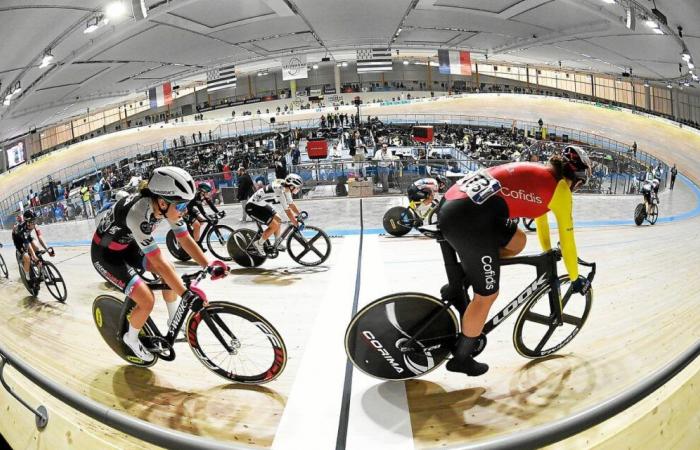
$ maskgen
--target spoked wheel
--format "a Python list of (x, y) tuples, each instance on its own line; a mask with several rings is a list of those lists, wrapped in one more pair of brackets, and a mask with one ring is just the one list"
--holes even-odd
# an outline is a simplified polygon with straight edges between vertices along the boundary
[(535, 222), (534, 224), (534, 219), (524, 218), (523, 219), (523, 224), (527, 230), (531, 231), (535, 231), (536, 229)]
[(219, 225), (217, 224), (211, 228), (206, 237), (207, 246), (214, 256), (223, 261), (230, 261), (233, 259), (227, 251), (227, 244), (230, 237), (235, 231), (230, 227), (225, 225)]
[[(109, 347), (120, 357), (125, 361), (131, 364), (143, 367), (149, 367), (154, 365), (159, 360), (158, 355), (150, 362), (146, 362), (135, 356), (131, 350), (122, 342), (122, 337), (126, 330), (125, 324), (120, 322), (121, 312), (123, 305), (123, 301), (115, 297), (108, 295), (100, 295), (94, 300), (92, 311), (95, 323), (102, 337)], [(139, 336), (153, 336), (154, 332), (150, 328), (150, 321), (144, 325)]]
[(383, 226), (387, 233), (398, 237), (407, 234), (415, 225), (417, 219), (414, 211), (409, 208), (398, 206), (389, 209), (385, 214), (383, 218)]
[[(575, 337), (587, 319), (591, 307), (593, 294), (591, 289), (585, 296), (573, 293), (567, 298), (563, 296), (563, 323), (560, 327), (555, 322), (555, 314), (551, 306), (548, 294), (551, 289), (551, 285), (546, 285), (525, 305), (516, 322), (513, 333), (513, 340), (516, 350), (523, 356), (529, 358), (537, 358), (549, 355), (561, 349)], [(563, 291), (569, 288), (570, 282), (568, 275), (558, 277)]]
[(53, 263), (45, 261), (43, 264), (44, 266), (43, 274), (44, 282), (50, 294), (57, 300), (62, 303), (66, 301), (67, 297), (67, 288), (64, 280), (57, 268)]
[[(287, 359), (286, 348), (282, 338), (275, 328), (263, 317), (251, 310), (242, 306), (225, 302), (212, 302), (207, 306), (198, 312), (189, 316), (187, 323), (188, 342), (195, 356), (201, 361), (203, 365), (218, 375), (230, 381), (249, 384), (262, 384), (273, 380), (281, 374), (286, 365)], [(230, 353), (221, 343), (225, 342), (234, 350)]]
[[(441, 301), (429, 295), (418, 293), (398, 293), (383, 297), (367, 305), (353, 318), (346, 331), (345, 338), (345, 345), (347, 356), (356, 368), (370, 376), (385, 380), (405, 380), (430, 372), (444, 362), (454, 347), (459, 329), (459, 324), (453, 312), (449, 309), (444, 309)], [(412, 343), (408, 342), (420, 328), (432, 318), (431, 322)]]
[(305, 266), (315, 266), (321, 264), (326, 261), (330, 254), (331, 250), (331, 241), (327, 234), (322, 230), (313, 226), (305, 226), (304, 232), (294, 231), (287, 240), (287, 250), (291, 258), (296, 262)]
[(262, 256), (254, 254), (250, 251), (251, 245), (257, 234), (255, 231), (248, 229), (240, 229), (233, 232), (230, 236), (227, 243), (227, 249), (231, 258), (238, 264), (244, 267), (258, 267), (266, 260), (266, 256)]
[(5, 261), (1, 254), (0, 256), (0, 270), (5, 278), (9, 278), (9, 274), (7, 266)]
[(658, 205), (654, 203), (651, 207), (651, 211), (647, 217), (647, 219), (651, 225), (655, 224), (658, 218)]
[(645, 205), (643, 203), (639, 203), (635, 209), (634, 217), (634, 221), (637, 226), (640, 226), (643, 222), (646, 217)]
[(172, 256), (181, 261), (190, 261), (191, 257), (179, 244), (172, 230), (169, 230), (166, 236), (166, 245), (168, 249)]

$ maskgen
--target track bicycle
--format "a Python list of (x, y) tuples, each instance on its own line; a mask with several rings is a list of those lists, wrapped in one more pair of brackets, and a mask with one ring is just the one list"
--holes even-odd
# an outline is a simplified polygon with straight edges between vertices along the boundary
[[(201, 299), (194, 301), (180, 300), (177, 310), (165, 336), (163, 336), (150, 316), (142, 329), (139, 338), (142, 344), (156, 356), (152, 362), (146, 362), (136, 356), (123, 341), (123, 336), (128, 330), (128, 319), (136, 303), (127, 297), (124, 301), (110, 295), (100, 295), (93, 302), (93, 319), (103, 339), (116, 354), (128, 363), (142, 367), (152, 367), (158, 360), (173, 361), (176, 356), (173, 346), (181, 329), (185, 325), (186, 340), (196, 358), (209, 370), (230, 381), (247, 384), (262, 384), (273, 380), (281, 374), (287, 363), (287, 351), (282, 337), (272, 324), (256, 312), (244, 306), (224, 301), (206, 302)], [(195, 286), (214, 271), (209, 268), (181, 276), (186, 287)], [(167, 284), (158, 279), (146, 282), (151, 290), (170, 290)]]
[[(438, 231), (422, 230), (439, 241), (449, 282), (441, 290), (441, 300), (427, 294), (412, 292), (396, 293), (378, 299), (366, 306), (353, 317), (345, 333), (345, 348), (348, 357), (355, 367), (368, 375), (385, 380), (404, 380), (420, 376), (433, 370), (446, 361), (453, 351), (460, 329), (460, 320), (469, 302), (462, 269), (455, 252)], [(501, 266), (528, 264), (536, 269), (536, 278), (519, 294), (486, 323), (473, 352), (473, 357), (482, 352), (487, 342), (486, 336), (517, 310), (523, 308), (517, 318), (513, 332), (513, 343), (517, 352), (527, 358), (541, 358), (560, 350), (576, 336), (588, 317), (592, 302), (592, 289), (581, 295), (574, 295), (568, 275), (558, 276), (557, 263), (562, 257), (558, 248), (540, 254), (501, 259)], [(592, 283), (597, 265), (579, 259), (578, 264), (592, 269), (586, 277)], [(570, 284), (562, 297), (561, 287)], [(460, 313), (457, 317), (452, 306)]]
[[(5, 278), (9, 278), (9, 273), (8, 268), (2, 254), (0, 254), (0, 270)], [(3, 248), (3, 246), (0, 242), (0, 248)]]
[[(231, 227), (218, 223), (219, 219), (224, 217), (224, 213), (223, 211), (218, 215), (209, 215), (205, 217), (206, 221), (204, 226), (200, 233), (199, 239), (195, 242), (203, 249), (205, 240), (207, 247), (215, 257), (223, 261), (232, 261), (226, 249), (227, 243), (234, 231)], [(166, 245), (172, 256), (181, 261), (189, 261), (191, 257), (180, 245), (172, 230), (169, 230), (166, 236)], [(188, 232), (192, 235), (192, 227), (188, 223)]]
[[(33, 297), (38, 296), (42, 281), (51, 295), (51, 296), (61, 303), (65, 302), (67, 298), (67, 288), (64, 279), (56, 266), (52, 263), (43, 259), (43, 254), (48, 252), (44, 250), (35, 250), (36, 260), (30, 260), (30, 271), (29, 278), (24, 271), (21, 254), (16, 251), (16, 256), (20, 274), (21, 280), (25, 287)], [(49, 247), (50, 252), (53, 253), (53, 248)]]
[(437, 224), (438, 216), (437, 212), (440, 201), (434, 198), (430, 205), (424, 205), (419, 201), (410, 200), (408, 207), (398, 206), (390, 208), (385, 214), (383, 218), (383, 226), (386, 232), (397, 237), (403, 236), (415, 228), (417, 229), (424, 225), (433, 225)]
[(634, 214), (634, 220), (636, 225), (639, 226), (646, 220), (650, 225), (654, 225), (658, 218), (658, 208), (659, 200), (657, 194), (652, 189), (648, 201), (646, 196), (644, 202), (637, 205)]
[(273, 245), (268, 240), (264, 244), (265, 255), (258, 254), (253, 245), (263, 234), (262, 224), (256, 222), (257, 230), (243, 229), (236, 230), (229, 239), (227, 248), (232, 259), (242, 267), (258, 267), (268, 258), (275, 259), (282, 250), (280, 244), (286, 240), (286, 251), (295, 262), (304, 266), (317, 266), (326, 261), (330, 255), (332, 246), (329, 236), (321, 229), (310, 225), (305, 225), (304, 221), (308, 218), (308, 213), (302, 211), (296, 219), (301, 226), (297, 227), (290, 223)]

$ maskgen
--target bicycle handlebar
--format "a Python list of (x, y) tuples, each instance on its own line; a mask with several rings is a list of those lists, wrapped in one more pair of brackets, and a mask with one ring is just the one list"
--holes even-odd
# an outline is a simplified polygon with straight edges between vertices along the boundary
[[(207, 275), (211, 275), (216, 268), (217, 267), (207, 267), (206, 269), (202, 269), (196, 272), (189, 274), (185, 274), (181, 276), (183, 283), (189, 288), (190, 285), (194, 283), (198, 283), (204, 279)], [(227, 269), (230, 270), (230, 267)]]

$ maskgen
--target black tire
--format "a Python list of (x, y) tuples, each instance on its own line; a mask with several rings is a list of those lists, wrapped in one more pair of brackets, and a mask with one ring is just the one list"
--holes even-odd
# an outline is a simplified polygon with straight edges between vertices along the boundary
[(184, 262), (189, 261), (191, 257), (179, 244), (172, 230), (169, 230), (166, 236), (166, 245), (171, 255), (177, 259)]
[[(563, 306), (564, 316), (564, 324), (560, 326), (553, 324), (554, 314), (551, 307), (548, 294), (552, 286), (548, 284), (540, 289), (531, 300), (526, 303), (516, 322), (513, 332), (513, 341), (516, 351), (526, 358), (540, 358), (554, 353), (562, 348), (576, 336), (584, 324), (589, 314), (592, 303), (592, 289), (584, 296), (577, 294), (572, 294)], [(568, 275), (559, 276), (560, 285), (564, 288), (570, 282)], [(550, 346), (545, 348), (545, 344)]]
[[(230, 381), (248, 384), (262, 384), (272, 381), (280, 375), (286, 366), (287, 358), (286, 346), (279, 332), (265, 319), (254, 311), (242, 306), (226, 302), (212, 302), (197, 313), (190, 314), (187, 321), (187, 340), (194, 354), (209, 370)], [(216, 336), (216, 331), (238, 351), (234, 354), (228, 354)]]
[[(413, 332), (420, 328), (430, 316), (443, 308), (443, 303), (434, 297), (419, 293), (398, 293), (386, 296), (374, 301), (357, 313), (348, 326), (345, 336), (345, 347), (348, 358), (357, 369), (370, 376), (384, 380), (406, 380), (432, 371), (445, 361), (454, 346), (459, 330), (459, 323), (452, 310), (448, 308), (433, 321), (414, 344), (420, 351), (401, 351), (399, 346), (410, 338)], [(430, 350), (424, 350), (428, 345)]]
[(5, 278), (9, 278), (9, 273), (8, 268), (4, 259), (1, 254), (0, 256), (0, 269), (2, 273)]
[(536, 231), (536, 226), (534, 220), (535, 219), (523, 218), (523, 224), (527, 230), (532, 231)]
[(409, 208), (399, 206), (388, 209), (383, 218), (383, 226), (387, 233), (393, 236), (399, 237), (408, 233), (415, 225), (416, 219), (414, 211)]
[(228, 241), (230, 237), (235, 231), (229, 226), (217, 224), (211, 227), (206, 237), (207, 246), (208, 248), (214, 256), (223, 261), (230, 261), (233, 259), (228, 252), (227, 247)]
[[(154, 360), (150, 362), (146, 362), (134, 356), (131, 351), (123, 342), (121, 337), (125, 331), (125, 324), (120, 323), (120, 318), (123, 301), (111, 295), (100, 295), (93, 301), (92, 315), (99, 332), (107, 345), (121, 358), (130, 364), (142, 367), (151, 367), (160, 359), (156, 353)], [(141, 335), (150, 336), (154, 335), (148, 322), (142, 328)]]
[(651, 207), (651, 209), (650, 213), (647, 217), (647, 219), (651, 225), (653, 225), (657, 222), (658, 216), (658, 205), (654, 203)]
[(53, 263), (44, 260), (44, 284), (49, 292), (57, 301), (65, 303), (67, 296), (67, 288), (64, 280), (61, 274)]
[(316, 266), (321, 264), (327, 260), (330, 255), (332, 247), (330, 239), (326, 233), (319, 228), (312, 226), (306, 226), (303, 232), (294, 231), (290, 234), (287, 240), (287, 252), (292, 259), (299, 264), (305, 266)]
[(228, 252), (232, 259), (238, 264), (244, 267), (258, 267), (265, 261), (267, 257), (251, 253), (247, 249), (250, 247), (253, 240), (257, 234), (255, 231), (248, 229), (240, 229), (234, 231), (229, 238), (227, 245)]
[(637, 226), (640, 226), (643, 222), (646, 217), (646, 214), (645, 207), (644, 203), (639, 203), (635, 209), (634, 216), (634, 221)]
[(425, 224), (432, 226), (437, 225), (438, 223), (438, 212), (437, 208), (432, 208), (427, 217), (425, 221)]

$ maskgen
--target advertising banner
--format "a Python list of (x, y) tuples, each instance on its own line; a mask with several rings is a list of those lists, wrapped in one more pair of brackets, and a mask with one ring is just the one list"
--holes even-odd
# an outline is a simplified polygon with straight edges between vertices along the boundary
[(5, 147), (5, 149), (7, 160), (7, 165), (8, 169), (12, 168), (25, 162), (26, 160), (25, 146), (23, 141), (12, 143), (9, 147)]

